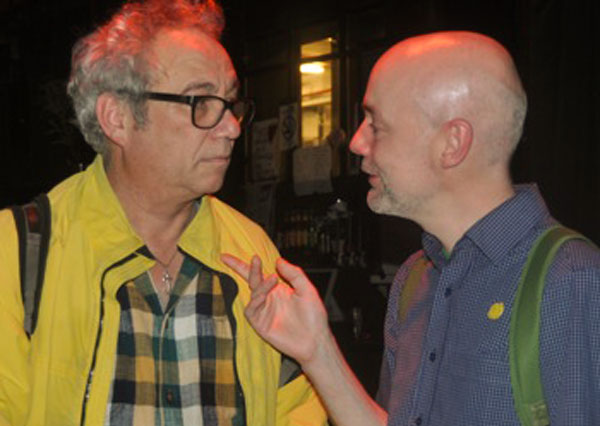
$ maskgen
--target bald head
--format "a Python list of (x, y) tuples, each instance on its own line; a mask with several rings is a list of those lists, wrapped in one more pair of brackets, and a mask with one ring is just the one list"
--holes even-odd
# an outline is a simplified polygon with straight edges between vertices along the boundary
[(409, 38), (395, 45), (380, 58), (373, 70), (372, 79), (378, 79), (384, 84), (391, 95), (408, 96), (433, 126), (438, 126), (453, 119), (460, 118), (466, 120), (473, 127), (474, 149), (479, 151), (485, 162), (492, 164), (500, 161), (507, 163), (520, 138), (526, 110), (526, 97), (512, 59), (504, 47), (494, 40), (481, 34), (466, 32), (441, 32)]

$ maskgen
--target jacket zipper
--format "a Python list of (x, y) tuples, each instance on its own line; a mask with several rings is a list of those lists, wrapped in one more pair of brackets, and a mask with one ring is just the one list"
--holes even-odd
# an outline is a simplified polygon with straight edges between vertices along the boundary
[(96, 364), (97, 352), (103, 329), (104, 309), (104, 298), (105, 294), (104, 285), (104, 281), (107, 274), (110, 270), (122, 265), (137, 256), (135, 252), (131, 254), (110, 266), (103, 272), (100, 284), (100, 288), (101, 292), (100, 297), (100, 316), (92, 360), (85, 388), (84, 399), (83, 397), (80, 426), (83, 426), (85, 423), (87, 404), (88, 403), (92, 380)]

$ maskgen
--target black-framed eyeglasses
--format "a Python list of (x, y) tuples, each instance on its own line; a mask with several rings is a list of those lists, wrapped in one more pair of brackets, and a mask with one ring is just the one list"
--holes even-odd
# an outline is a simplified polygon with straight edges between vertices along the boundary
[(226, 110), (230, 110), (241, 126), (247, 125), (251, 122), (254, 115), (254, 104), (252, 100), (240, 98), (233, 101), (229, 101), (218, 96), (212, 95), (197, 95), (193, 96), (154, 92), (145, 92), (146, 99), (187, 104), (191, 106), (191, 119), (194, 126), (201, 129), (210, 129), (216, 126), (220, 122), (224, 115)]

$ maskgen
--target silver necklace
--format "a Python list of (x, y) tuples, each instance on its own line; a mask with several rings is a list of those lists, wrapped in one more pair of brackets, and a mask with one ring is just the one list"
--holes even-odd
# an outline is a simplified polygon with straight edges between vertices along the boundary
[(170, 293), (173, 287), (173, 278), (169, 272), (168, 268), (169, 268), (179, 250), (175, 250), (175, 251), (167, 263), (164, 263), (155, 257), (156, 262), (163, 268), (163, 274), (161, 280), (163, 284), (166, 288), (167, 293)]

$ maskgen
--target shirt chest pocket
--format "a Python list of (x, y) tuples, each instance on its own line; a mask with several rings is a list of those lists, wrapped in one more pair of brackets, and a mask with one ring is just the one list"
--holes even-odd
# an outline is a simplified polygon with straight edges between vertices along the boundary
[(519, 424), (515, 414), (510, 377), (510, 370), (508, 360), (503, 354), (489, 353), (479, 353), (474, 350), (468, 353), (448, 352), (444, 358), (439, 374), (436, 389), (436, 400), (434, 404), (436, 408), (432, 414), (431, 424), (492, 425), (515, 425)]

